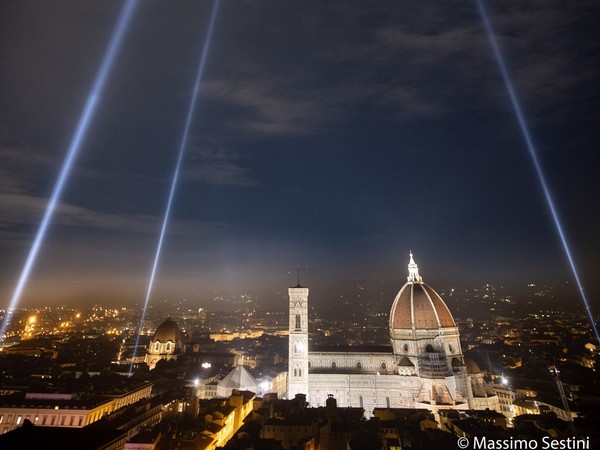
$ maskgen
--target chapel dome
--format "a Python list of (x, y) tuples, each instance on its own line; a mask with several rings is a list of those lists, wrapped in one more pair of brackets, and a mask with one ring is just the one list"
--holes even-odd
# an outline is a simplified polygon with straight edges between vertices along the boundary
[(162, 322), (156, 330), (154, 334), (153, 341), (158, 341), (164, 343), (169, 341), (177, 343), (181, 341), (182, 334), (177, 323), (170, 318), (169, 318)]
[(483, 373), (478, 365), (474, 360), (467, 356), (465, 356), (464, 359), (465, 364), (467, 372), (469, 375), (473, 375)]
[(424, 283), (419, 275), (417, 266), (411, 252), (410, 256), (408, 281), (400, 290), (396, 296), (391, 309), (389, 320), (390, 329), (397, 330), (433, 330), (441, 328), (456, 327), (456, 324), (447, 306), (440, 296), (431, 287)]

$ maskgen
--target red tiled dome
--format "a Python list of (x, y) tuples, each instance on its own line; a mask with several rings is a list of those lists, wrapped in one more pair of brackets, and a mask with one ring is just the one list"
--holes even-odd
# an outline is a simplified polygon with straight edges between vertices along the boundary
[(169, 318), (160, 324), (154, 335), (153, 342), (158, 341), (164, 343), (168, 341), (175, 342), (179, 342), (181, 339), (181, 332), (176, 322)]
[(402, 288), (397, 295), (391, 309), (390, 318), (390, 327), (396, 329), (434, 329), (457, 326), (447, 306), (438, 294), (430, 287), (424, 283), (414, 282), (408, 282)]

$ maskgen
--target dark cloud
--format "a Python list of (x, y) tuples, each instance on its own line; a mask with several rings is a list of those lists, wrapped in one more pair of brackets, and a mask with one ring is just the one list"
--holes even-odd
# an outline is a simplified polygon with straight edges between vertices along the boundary
[[(428, 279), (494, 280), (495, 275), (569, 277), (568, 269), (475, 5), (463, 1), (382, 3), (334, 1), (287, 2), (246, 0), (221, 4), (168, 230), (158, 292), (167, 296), (227, 287), (268, 291), (299, 263), (309, 264), (315, 286), (325, 289), (354, 277), (403, 277), (406, 251), (412, 248), (428, 271)], [(199, 55), (205, 34), (210, 2), (140, 3), (57, 211), (36, 271), (36, 294), (51, 284), (58, 292), (73, 279), (81, 279), (71, 292), (98, 291), (110, 283), (112, 295), (122, 288), (132, 297), (143, 284), (156, 244)], [(122, 3), (62, 1), (46, 4), (3, 1), (0, 21), (0, 164), (0, 254), (2, 290), (9, 291), (37, 225)], [(598, 157), (590, 150), (599, 147), (598, 41), (595, 37), (600, 8), (595, 2), (515, 1), (488, 3), (491, 20), (541, 154), (543, 165), (587, 281), (600, 290), (593, 276), (600, 266), (595, 228), (600, 190), (597, 185)]]
[(252, 178), (247, 167), (240, 165), (240, 156), (230, 151), (228, 151), (220, 144), (206, 141), (205, 143), (199, 144), (199, 148), (195, 149), (190, 145), (189, 153), (182, 177), (182, 181), (203, 183), (217, 185), (224, 185), (245, 187), (257, 185), (257, 181)]

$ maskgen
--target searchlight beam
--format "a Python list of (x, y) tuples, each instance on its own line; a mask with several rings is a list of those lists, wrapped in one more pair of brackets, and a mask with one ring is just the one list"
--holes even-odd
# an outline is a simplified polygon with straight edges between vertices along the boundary
[(19, 303), (49, 226), (51, 222), (65, 185), (67, 179), (94, 115), (103, 89), (116, 56), (121, 45), (122, 39), (138, 4), (137, 0), (127, 0), (122, 9), (115, 29), (112, 36), (80, 118), (66, 155), (37, 232), (7, 309), (0, 328), (0, 338), (3, 338), (13, 314)]
[(129, 376), (133, 374), (134, 362), (139, 341), (153, 286), (169, 218), (172, 204), (176, 187), (192, 121), (196, 107), (197, 99), (211, 40), (220, 0), (215, 0), (210, 17), (209, 24), (204, 44), (202, 50), (192, 95), (181, 140), (176, 164), (169, 193), (168, 201), (163, 219), (161, 230), (150, 276), (139, 326), (137, 330), (135, 346), (133, 350), (133, 355), (129, 370)]
[(550, 191), (547, 185), (545, 177), (538, 157), (538, 153), (535, 146), (509, 73), (486, 10), (482, 0), (475, 0), (487, 35), (494, 53), (496, 61), (498, 65), (514, 111), (516, 115), (519, 125), (540, 184), (544, 192), (545, 198), (561, 242), (579, 291), (595, 337), (600, 343), (600, 335), (596, 326), (589, 302), (584, 290), (562, 226)]

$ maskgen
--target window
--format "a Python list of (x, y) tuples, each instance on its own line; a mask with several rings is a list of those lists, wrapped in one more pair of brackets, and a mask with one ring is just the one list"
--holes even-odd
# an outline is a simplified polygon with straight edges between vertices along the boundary
[(296, 330), (301, 330), (301, 316), (298, 314), (296, 314), (295, 317), (295, 326)]
[(380, 366), (382, 370), (386, 370), (387, 366), (385, 362), (382, 362)]
[(334, 369), (337, 367), (336, 362), (334, 361), (332, 362), (331, 363), (331, 368)]
[(51, 425), (55, 425), (56, 420), (56, 416), (52, 416), (51, 421)]
[(302, 369), (298, 369), (298, 376), (301, 377), (302, 377)]
[(405, 352), (408, 352), (409, 347), (408, 344), (405, 343), (403, 347)]
[(16, 424), (18, 425), (20, 424), (22, 420), (22, 416), (20, 415), (18, 415), (16, 420)]
[(75, 417), (73, 416), (71, 416), (70, 419), (69, 426), (71, 426), (75, 423), (74, 422)]
[(159, 344), (157, 341), (155, 344), (155, 351), (158, 352), (159, 350)]
[(364, 407), (363, 396), (361, 395), (359, 395), (359, 405), (362, 409)]
[(44, 416), (42, 420), (42, 425), (46, 425), (47, 421), (47, 416)]
[(356, 363), (356, 367), (357, 369), (361, 369), (362, 368), (362, 364), (360, 361)]
[(65, 424), (66, 416), (62, 416), (64, 417), (61, 417), (60, 425), (63, 426)]
[(0, 424), (3, 423), (4, 417), (4, 415), (0, 415)]
[(83, 417), (81, 416), (79, 417), (78, 426), (82, 426), (83, 422)]
[(170, 351), (171, 349), (171, 343), (169, 343), (171, 342), (167, 343), (166, 347), (166, 351)]

